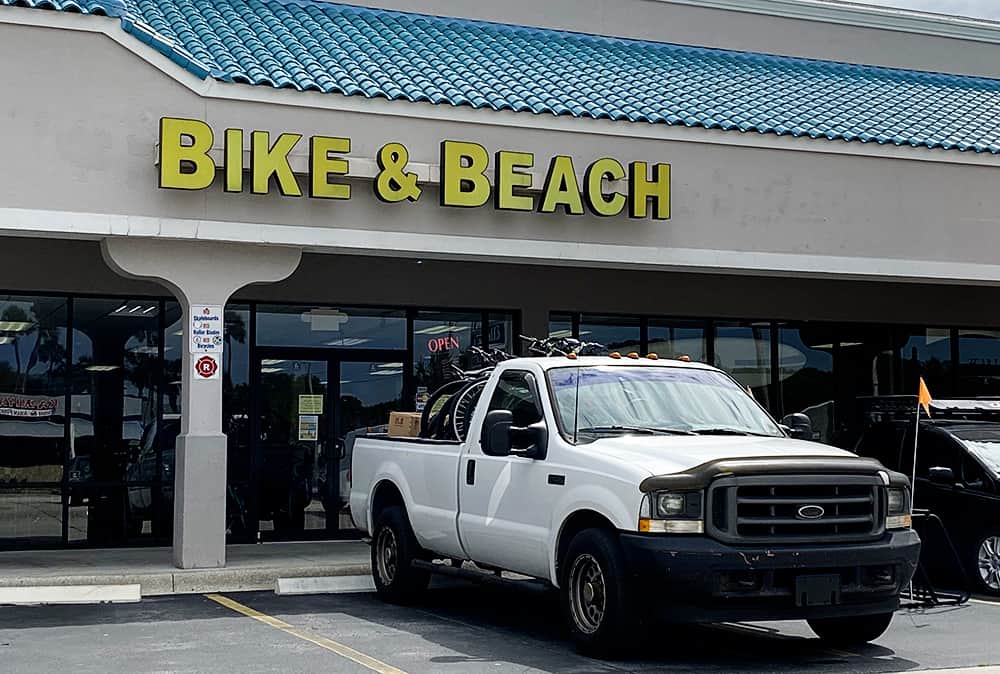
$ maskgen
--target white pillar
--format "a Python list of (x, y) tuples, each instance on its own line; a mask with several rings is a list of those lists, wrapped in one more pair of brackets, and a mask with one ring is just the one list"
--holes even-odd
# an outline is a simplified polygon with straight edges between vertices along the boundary
[(292, 248), (120, 237), (103, 239), (102, 252), (106, 262), (117, 272), (126, 276), (158, 281), (170, 289), (180, 302), (184, 314), (182, 418), (181, 431), (176, 444), (174, 502), (173, 559), (178, 568), (212, 568), (225, 566), (225, 533), (227, 441), (222, 429), (222, 377), (204, 378), (194, 374), (195, 362), (200, 355), (192, 352), (192, 306), (223, 306), (235, 291), (251, 283), (280, 281), (293, 273), (300, 261), (302, 251)]

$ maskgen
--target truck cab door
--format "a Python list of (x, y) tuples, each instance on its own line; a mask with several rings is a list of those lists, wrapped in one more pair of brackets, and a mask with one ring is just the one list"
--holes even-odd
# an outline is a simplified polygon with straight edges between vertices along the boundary
[(540, 422), (548, 431), (552, 424), (546, 421), (535, 373), (525, 370), (508, 370), (500, 375), (492, 392), (487, 388), (487, 409), (479, 414), (480, 422), (474, 435), (469, 438), (459, 477), (459, 531), (465, 551), (471, 559), (477, 562), (538, 577), (549, 577), (548, 544), (553, 506), (562, 490), (548, 483), (553, 467), (547, 459), (532, 459), (521, 456), (489, 456), (483, 452), (479, 429), (487, 411), (507, 409), (513, 413), (512, 447), (514, 451), (527, 449), (525, 434), (517, 431)]

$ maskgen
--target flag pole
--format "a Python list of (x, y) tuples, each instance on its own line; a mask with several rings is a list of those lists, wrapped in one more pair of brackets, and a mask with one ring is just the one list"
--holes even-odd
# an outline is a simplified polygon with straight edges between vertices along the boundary
[[(918, 399), (916, 409), (916, 420), (914, 434), (914, 440), (913, 455), (911, 473), (911, 491), (910, 495), (911, 499), (911, 510), (910, 514), (912, 522), (915, 500), (916, 469), (920, 411), (921, 405), (920, 397), (918, 393)], [(914, 601), (914, 586), (912, 577), (909, 584), (909, 598), (911, 602)]]

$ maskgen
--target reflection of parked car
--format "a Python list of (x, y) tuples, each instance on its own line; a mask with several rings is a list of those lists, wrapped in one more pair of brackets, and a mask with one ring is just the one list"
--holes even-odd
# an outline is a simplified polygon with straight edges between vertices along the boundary
[[(914, 493), (916, 508), (926, 509), (940, 517), (965, 564), (967, 573), (984, 591), (1000, 595), (1000, 422), (962, 418), (936, 418), (921, 422)], [(912, 475), (915, 424), (913, 418), (884, 420), (874, 424), (864, 432), (856, 448), (857, 453), (876, 458), (889, 468)], [(935, 401), (936, 416), (955, 416), (950, 401)], [(977, 416), (975, 401), (962, 401), (966, 413), (957, 416)]]
[[(349, 504), (351, 473), (351, 463), (355, 440), (359, 435), (383, 433), (387, 433), (388, 425), (382, 425), (358, 428), (347, 433), (343, 440), (338, 441), (336, 446), (339, 460), (339, 510), (345, 509)], [(324, 452), (321, 456), (318, 477), (318, 491), (321, 496), (324, 509), (327, 513), (338, 512), (332, 506), (331, 500), (334, 495), (326, 489), (327, 478), (326, 473), (327, 468), (326, 464), (327, 458)]]

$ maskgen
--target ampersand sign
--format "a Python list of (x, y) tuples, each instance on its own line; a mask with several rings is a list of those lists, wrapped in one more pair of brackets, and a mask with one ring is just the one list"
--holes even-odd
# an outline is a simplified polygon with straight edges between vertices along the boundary
[(383, 202), (396, 203), (404, 200), (415, 201), (420, 197), (422, 190), (417, 185), (417, 174), (404, 172), (409, 160), (408, 150), (401, 143), (389, 143), (382, 147), (377, 156), (377, 161), (380, 171), (374, 183), (374, 191), (377, 198)]

